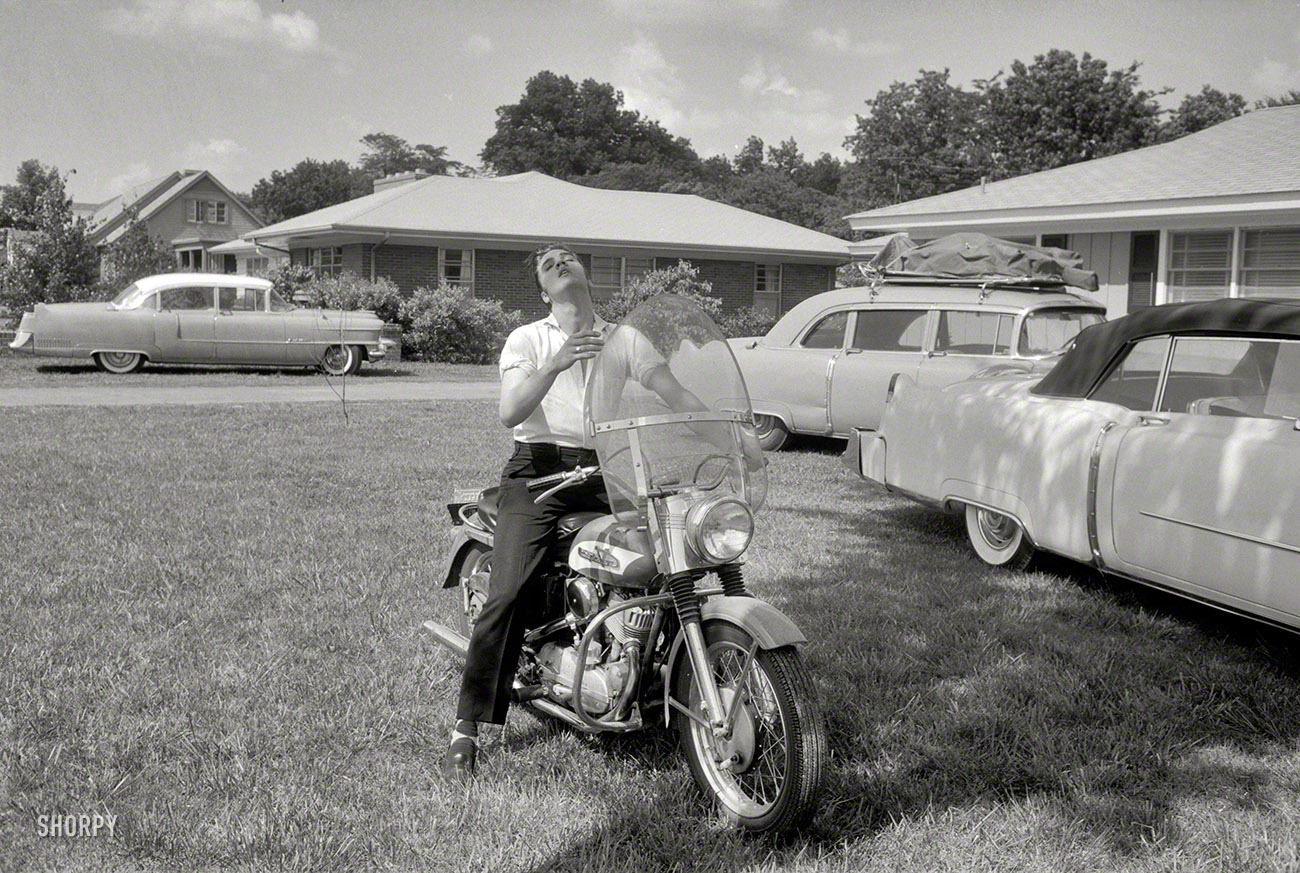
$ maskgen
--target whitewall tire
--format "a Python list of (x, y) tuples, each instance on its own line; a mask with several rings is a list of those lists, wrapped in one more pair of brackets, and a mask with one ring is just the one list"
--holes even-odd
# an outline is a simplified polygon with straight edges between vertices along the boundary
[(94, 355), (95, 363), (105, 371), (116, 374), (125, 374), (133, 372), (141, 368), (144, 363), (144, 357), (141, 353), (129, 352), (99, 352)]
[(1015, 571), (1026, 569), (1037, 552), (1020, 524), (1009, 516), (969, 504), (965, 508), (965, 517), (968, 536), (977, 555), (987, 564)]
[(790, 432), (781, 419), (773, 415), (755, 414), (754, 418), (755, 430), (760, 446), (764, 451), (776, 451), (783, 447), (789, 438)]
[(319, 367), (327, 374), (333, 376), (345, 376), (356, 372), (360, 367), (362, 356), (359, 347), (350, 345), (338, 345), (327, 348)]

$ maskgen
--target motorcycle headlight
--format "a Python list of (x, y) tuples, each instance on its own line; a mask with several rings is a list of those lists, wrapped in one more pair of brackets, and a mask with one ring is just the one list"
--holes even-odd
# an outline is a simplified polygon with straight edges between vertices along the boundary
[(686, 513), (686, 536), (691, 546), (701, 557), (720, 563), (730, 562), (739, 557), (749, 545), (753, 531), (753, 522), (751, 510), (743, 501), (731, 496), (719, 496), (698, 503)]

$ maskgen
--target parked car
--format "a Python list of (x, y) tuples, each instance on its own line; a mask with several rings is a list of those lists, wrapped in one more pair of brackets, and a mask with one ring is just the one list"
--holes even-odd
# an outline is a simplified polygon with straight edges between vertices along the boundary
[(103, 369), (113, 373), (129, 373), (148, 363), (226, 364), (318, 367), (333, 376), (354, 373), (364, 361), (382, 360), (393, 342), (379, 335), (385, 323), (372, 312), (306, 309), (285, 302), (265, 279), (229, 274), (176, 273), (145, 277), (125, 288), (112, 302), (40, 304), (23, 316), (10, 348), (39, 356), (92, 359)]
[(996, 364), (1010, 364), (1026, 370), (1046, 370), (1080, 329), (1104, 321), (1105, 307), (1053, 284), (1027, 290), (979, 281), (909, 277), (892, 279), (876, 287), (843, 288), (813, 296), (794, 306), (764, 337), (730, 341), (747, 383), (762, 445), (767, 451), (780, 448), (791, 433), (846, 437), (856, 428), (876, 428), (884, 409), (886, 384), (899, 372), (926, 386), (944, 386)]
[(1072, 347), (1046, 376), (975, 377), (947, 387), (925, 386), (907, 374), (894, 378), (878, 432), (855, 431), (845, 460), (866, 479), (923, 502), (965, 514), (967, 533), (978, 556), (989, 564), (1020, 568), (1040, 549), (1096, 565), (1099, 569), (1297, 629), (1300, 621), (1300, 301), (1223, 300), (1153, 307), (1082, 331)]

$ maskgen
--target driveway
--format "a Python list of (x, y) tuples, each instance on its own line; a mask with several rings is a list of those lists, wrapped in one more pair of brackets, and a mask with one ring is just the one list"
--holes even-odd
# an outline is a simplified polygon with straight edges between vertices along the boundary
[(18, 387), (0, 388), (0, 407), (178, 405), (327, 402), (352, 401), (384, 401), (495, 400), (499, 395), (499, 385), (494, 382), (397, 382), (377, 384), (373, 381), (337, 380), (332, 385), (319, 383), (297, 386), (128, 386)]

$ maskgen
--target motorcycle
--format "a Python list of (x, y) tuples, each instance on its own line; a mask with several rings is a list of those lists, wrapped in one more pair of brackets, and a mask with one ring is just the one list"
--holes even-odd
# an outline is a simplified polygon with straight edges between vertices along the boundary
[[(659, 295), (633, 310), (609, 337), (588, 378), (584, 416), (599, 464), (533, 480), (538, 500), (600, 474), (612, 512), (575, 512), (559, 520), (557, 549), (545, 578), (547, 612), (526, 635), (511, 698), (585, 732), (632, 732), (659, 724), (677, 731), (694, 779), (735, 824), (750, 831), (783, 831), (801, 825), (815, 812), (826, 745), (824, 721), (798, 648), (807, 638), (788, 617), (747, 590), (740, 560), (752, 539), (754, 514), (764, 503), (768, 479), (743, 378), (724, 336), (698, 305), (676, 295)], [(464, 660), (477, 613), (486, 598), (491, 572), (497, 489), (457, 491), (448, 507), (455, 530), (443, 584), (461, 595), (455, 628), (424, 622), (435, 639)], [(641, 383), (674, 385), (669, 401)], [(673, 379), (646, 377), (662, 365)]]

